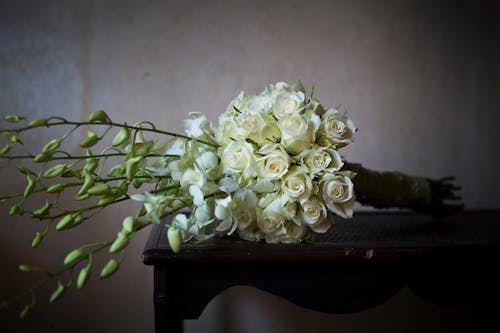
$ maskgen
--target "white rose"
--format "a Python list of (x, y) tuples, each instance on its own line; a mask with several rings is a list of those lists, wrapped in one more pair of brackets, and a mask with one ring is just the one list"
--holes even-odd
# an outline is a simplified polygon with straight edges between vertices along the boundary
[(323, 116), (321, 124), (317, 134), (318, 136), (318, 143), (324, 146), (331, 146), (334, 148), (340, 148), (352, 142), (352, 137), (356, 129), (351, 119), (350, 119), (344, 114), (334, 109), (329, 109)]
[(284, 91), (276, 96), (276, 100), (273, 107), (273, 114), (278, 120), (286, 116), (293, 114), (299, 113), (303, 109), (304, 105), (305, 97), (304, 93), (300, 91), (298, 92), (290, 92)]
[(265, 87), (264, 91), (259, 95), (263, 96), (267, 96), (273, 98), (271, 99), (275, 99), (280, 93), (284, 91), (289, 92), (300, 92), (305, 93), (305, 91), (300, 81), (297, 81), (291, 85), (288, 84), (284, 82), (278, 82), (274, 84), (271, 84)]
[(303, 162), (309, 169), (312, 174), (316, 174), (325, 171), (330, 173), (341, 169), (344, 163), (343, 162), (340, 155), (336, 150), (325, 147), (316, 146), (306, 152), (303, 156)]
[(282, 189), (285, 195), (293, 199), (297, 199), (301, 202), (308, 200), (312, 190), (312, 182), (310, 177), (305, 173), (303, 169), (297, 168), (293, 168), (284, 178), (282, 184)]
[(245, 133), (248, 137), (251, 134), (259, 132), (263, 130), (265, 123), (262, 117), (259, 113), (246, 111), (239, 115), (236, 119), (239, 126)]
[(254, 169), (255, 163), (255, 158), (253, 153), (253, 149), (251, 144), (244, 142), (238, 142), (232, 141), (223, 149), (222, 156), (222, 161), (223, 167), (225, 172), (236, 173), (242, 173), (245, 178), (253, 177), (257, 175)]
[[(265, 156), (258, 159), (257, 162), (258, 167), (260, 176), (266, 180), (275, 180), (279, 179), (287, 173), (290, 165), (290, 158), (286, 152), (278, 146), (277, 149), (268, 152)], [(260, 150), (261, 153), (268, 149)]]
[(302, 218), (302, 222), (307, 225), (315, 232), (320, 233), (324, 233), (330, 228), (331, 224), (327, 219), (327, 213), (326, 208), (320, 201), (316, 200), (310, 200), (303, 203), (302, 204), (301, 214)]
[(332, 174), (328, 174), (324, 175), (320, 182), (321, 184), (321, 195), (329, 210), (345, 218), (351, 218), (355, 199), (354, 186), (351, 179), (355, 174), (348, 171), (343, 171)]
[(260, 230), (265, 234), (270, 234), (275, 232), (282, 227), (285, 220), (284, 204), (282, 198), (283, 197), (278, 197), (268, 205), (262, 212), (258, 217), (257, 223)]
[(249, 99), (245, 100), (246, 103), (241, 107), (243, 108), (239, 110), (241, 111), (248, 111), (252, 113), (265, 113), (267, 112), (272, 108), (273, 104), (273, 99), (267, 96), (259, 95), (255, 96), (251, 96)]
[(281, 132), (281, 142), (287, 151), (288, 152), (294, 155), (298, 154), (304, 150), (311, 147), (315, 140), (315, 133), (319, 126), (320, 122), (320, 117), (312, 113), (305, 116), (297, 113), (288, 115), (280, 119), (278, 124)]
[(266, 242), (271, 243), (300, 243), (307, 234), (307, 227), (301, 224), (297, 224), (292, 221), (288, 221), (284, 224), (283, 228), (279, 229), (272, 233), (266, 235)]
[(228, 144), (233, 140), (230, 139), (241, 139), (244, 135), (240, 128), (233, 117), (226, 113), (223, 113), (219, 118), (219, 126), (215, 130), (215, 140), (220, 146), (224, 146)]
[(232, 130), (232, 132), (237, 132), (236, 136), (243, 141), (244, 141), (248, 138), (262, 146), (267, 143), (274, 142), (281, 138), (281, 134), (276, 124), (276, 120), (270, 116), (264, 113), (259, 113), (252, 111), (245, 111), (239, 115), (236, 119), (239, 129), (237, 130)]

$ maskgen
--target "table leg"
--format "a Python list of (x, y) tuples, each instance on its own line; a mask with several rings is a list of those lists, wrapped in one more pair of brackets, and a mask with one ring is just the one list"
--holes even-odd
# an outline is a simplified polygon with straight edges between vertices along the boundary
[(155, 333), (183, 333), (183, 316), (181, 300), (182, 291), (175, 269), (169, 269), (167, 272), (167, 266), (163, 265), (154, 265), (154, 293), (155, 315)]

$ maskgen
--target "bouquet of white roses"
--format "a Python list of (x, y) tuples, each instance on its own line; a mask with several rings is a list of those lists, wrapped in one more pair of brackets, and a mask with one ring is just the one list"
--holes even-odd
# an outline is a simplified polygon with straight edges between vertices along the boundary
[[(217, 236), (236, 235), (245, 240), (288, 243), (309, 240), (314, 233), (324, 233), (331, 227), (335, 214), (344, 218), (352, 217), (355, 200), (378, 207), (406, 207), (438, 214), (461, 207), (447, 204), (446, 200), (459, 199), (453, 194), (456, 189), (449, 178), (437, 180), (408, 176), (397, 172), (379, 173), (345, 161), (337, 151), (352, 142), (356, 128), (346, 114), (335, 109), (325, 109), (315, 97), (306, 95), (300, 82), (291, 85), (281, 82), (267, 86), (259, 95), (239, 94), (220, 116), (218, 126), (213, 126), (202, 113), (192, 113), (184, 123), (186, 135), (161, 131), (151, 122), (139, 122), (132, 125), (114, 123), (104, 111), (92, 112), (87, 122), (76, 122), (57, 117), (30, 119), (14, 115), (5, 117), (6, 121), (25, 125), (1, 131), (8, 143), (0, 150), (0, 157), (8, 162), (20, 159), (31, 160), (39, 168), (23, 165), (18, 167), (28, 181), (23, 192), (0, 197), (1, 202), (15, 201), (10, 207), (10, 214), (26, 215), (46, 222), (44, 228), (34, 236), (32, 246), (37, 247), (50, 230), (61, 231), (76, 227), (109, 205), (131, 199), (141, 203), (136, 215), (125, 218), (115, 240), (85, 244), (69, 252), (60, 271), (52, 272), (26, 265), (19, 266), (22, 271), (45, 271), (48, 275), (22, 296), (32, 296), (33, 301), (25, 306), (20, 315), (24, 316), (34, 306), (36, 289), (56, 278), (60, 279), (49, 301), (57, 300), (75, 279), (77, 288), (84, 288), (93, 269), (92, 255), (107, 248), (112, 255), (124, 250), (136, 232), (154, 223), (161, 223), (165, 216), (174, 215), (168, 230), (169, 244), (174, 252), (180, 251), (182, 242), (195, 238), (200, 241)], [(39, 152), (15, 155), (16, 149), (26, 151), (20, 136), (24, 132), (39, 127), (71, 126), (70, 130), (63, 135), (48, 142)], [(61, 149), (63, 142), (79, 127), (88, 127), (87, 137), (79, 143), (86, 153), (73, 155)], [(119, 268), (121, 257), (110, 260), (101, 270), (100, 276), (105, 279)], [(45, 201), (39, 208), (30, 211), (25, 204), (26, 200), (36, 194), (43, 194)], [(75, 209), (63, 207), (59, 200), (62, 193), (71, 194), (80, 205)], [(93, 152), (113, 129), (117, 130), (109, 146), (102, 147), (99, 153)], [(174, 137), (164, 142), (149, 134)], [(78, 276), (68, 276), (77, 266), (81, 267)], [(109, 162), (118, 157), (122, 157), (119, 163)], [(20, 298), (4, 302), (5, 306)], [(187, 208), (191, 214), (182, 213)]]

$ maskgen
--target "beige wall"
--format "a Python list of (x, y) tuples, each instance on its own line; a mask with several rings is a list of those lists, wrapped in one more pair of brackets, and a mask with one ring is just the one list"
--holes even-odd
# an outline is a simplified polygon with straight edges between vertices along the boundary
[[(268, 83), (301, 79), (307, 89), (315, 85), (315, 95), (327, 106), (343, 105), (360, 129), (356, 142), (343, 152), (350, 160), (362, 162), (368, 167), (433, 176), (455, 175), (463, 188), (463, 197), (468, 208), (499, 208), (500, 180), (494, 175), (500, 169), (498, 123), (500, 79), (498, 6), (463, 2), (385, 1), (290, 1), (65, 1), (0, 1), (0, 111), (2, 115), (16, 113), (33, 117), (57, 114), (76, 120), (85, 119), (89, 111), (103, 108), (117, 121), (151, 120), (166, 130), (180, 131), (182, 119), (191, 111), (203, 111), (216, 122), (217, 116), (241, 89), (256, 94)], [(186, 323), (187, 332), (239, 332), (266, 331), (270, 332), (337, 331), (414, 332), (464, 328), (473, 320), (486, 324), (482, 314), (453, 312), (425, 304), (407, 290), (381, 307), (359, 314), (346, 316), (328, 315), (305, 310), (253, 289), (243, 287), (229, 290), (210, 304), (200, 320)], [(59, 304), (48, 307), (42, 299), (30, 319), (20, 323), (14, 320), (18, 312), (0, 313), (0, 329), (74, 329), (107, 332), (152, 331), (152, 270), (142, 265), (140, 255), (147, 235), (146, 231), (133, 241), (120, 274), (108, 281), (93, 280), (84, 292), (70, 291)], [(16, 272), (17, 263), (24, 262), (55, 268), (71, 247), (89, 240), (112, 238), (120, 222), (134, 207), (125, 204), (107, 210), (86, 227), (65, 233), (65, 240), (51, 234), (38, 252), (30, 249), (32, 235), (41, 228), (35, 221), (9, 218), (5, 207), (0, 207), (0, 295), (13, 294), (29, 284), (31, 276)], [(10, 169), (0, 170), (1, 192), (23, 189), (23, 179)], [(25, 139), (33, 145), (50, 139), (55, 133), (46, 131)]]

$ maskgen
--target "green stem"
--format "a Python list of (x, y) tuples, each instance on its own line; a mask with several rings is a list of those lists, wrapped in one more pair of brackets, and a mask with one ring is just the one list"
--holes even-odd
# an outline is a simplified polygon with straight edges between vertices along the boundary
[[(65, 266), (56, 272), (48, 274), (48, 276), (42, 279), (35, 283), (32, 287), (21, 293), (7, 300), (0, 303), (3, 307), (8, 308), (8, 306), (14, 304), (18, 302), (25, 297), (29, 295), (33, 295), (35, 292), (37, 290), (43, 286), (51, 280), (62, 275), (67, 272), (72, 270), (80, 263), (90, 258), (95, 254), (110, 246), (114, 241), (104, 242), (98, 247), (90, 251), (85, 255), (80, 258), (70, 265), (69, 266)], [(135, 231), (136, 232), (152, 224), (151, 222), (147, 222), (138, 227)], [(91, 245), (97, 245), (100, 243), (95, 243)]]
[(100, 251), (111, 245), (113, 241), (108, 242), (104, 243), (100, 246), (92, 250), (84, 256), (83, 256), (69, 266), (65, 266), (56, 272), (48, 274), (48, 276), (42, 279), (37, 282), (30, 288), (20, 294), (15, 296), (8, 300), (1, 303), (3, 306), (7, 307), (11, 304), (16, 303), (28, 295), (32, 294), (41, 287), (51, 280), (62, 275), (68, 271), (72, 270), (76, 265), (85, 260), (91, 255)]
[[(133, 130), (152, 132), (159, 134), (172, 136), (175, 137), (198, 141), (200, 143), (208, 145), (214, 147), (218, 147), (216, 144), (210, 143), (202, 140), (194, 139), (188, 136), (180, 134), (167, 131), (159, 130), (155, 128), (145, 128), (141, 127), (122, 124), (111, 122), (106, 123), (90, 122), (82, 122), (68, 121), (61, 118), (60, 122), (49, 123), (45, 126), (47, 127), (63, 125), (74, 125), (78, 126), (85, 125), (96, 125), (107, 126), (120, 127), (127, 128)], [(27, 126), (8, 130), (0, 129), (0, 132), (6, 132), (6, 131), (19, 133), (28, 130), (32, 129), (32, 127)]]
[[(120, 156), (124, 156), (129, 155), (126, 153), (113, 153), (109, 154), (102, 154), (79, 156), (72, 156), (70, 155), (62, 157), (52, 157), (51, 160), (75, 160), (80, 159), (82, 160), (90, 158), (98, 158), (107, 157)], [(7, 155), (3, 156), (0, 156), (0, 159), (12, 159), (10, 160), (19, 159), (32, 159), (36, 156), (34, 155), (16, 155), (12, 156)], [(163, 155), (159, 154), (150, 154), (143, 156), (146, 157), (180, 157), (177, 155), (171, 155), (167, 154)]]

